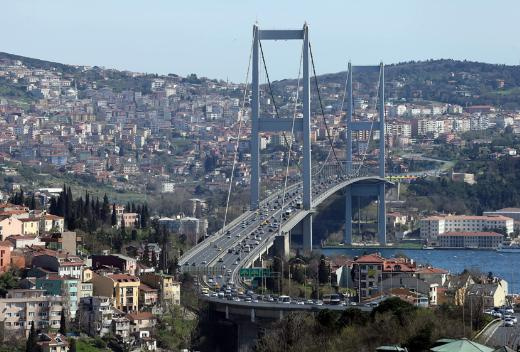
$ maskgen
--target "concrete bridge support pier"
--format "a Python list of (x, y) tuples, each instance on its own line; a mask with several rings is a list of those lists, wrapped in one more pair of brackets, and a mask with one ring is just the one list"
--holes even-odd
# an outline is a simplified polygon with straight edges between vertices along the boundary
[(347, 245), (352, 245), (352, 193), (350, 185), (348, 188), (347, 186), (345, 190), (346, 200), (345, 223), (344, 240), (344, 244)]
[(312, 250), (312, 214), (309, 214), (302, 220), (303, 224), (303, 248), (305, 252), (311, 252)]

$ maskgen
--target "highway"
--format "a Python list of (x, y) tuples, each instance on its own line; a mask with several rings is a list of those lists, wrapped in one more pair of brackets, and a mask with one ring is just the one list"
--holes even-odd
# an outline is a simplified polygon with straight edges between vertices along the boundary
[[(507, 346), (515, 350), (520, 346), (520, 326), (518, 322), (512, 326), (506, 326), (503, 320), (490, 327), (490, 330), (483, 342), (490, 346)], [(520, 313), (514, 313), (513, 315), (520, 323)]]
[[(283, 201), (283, 190), (272, 190), (274, 193), (261, 202), (258, 210), (246, 212), (220, 230), (197, 245), (179, 259), (180, 271), (199, 277), (201, 286), (210, 288), (228, 286), (240, 288), (244, 286), (239, 274), (240, 268), (251, 266), (252, 261), (262, 255), (273, 242), (276, 235), (282, 232), (289, 231), (291, 227), (301, 220), (313, 210), (302, 210), (302, 183), (297, 183), (288, 187)], [(333, 174), (326, 178), (317, 178), (312, 189), (313, 208), (318, 205), (329, 196), (349, 184), (360, 181), (369, 182), (385, 182), (385, 180), (374, 176), (368, 177), (350, 176)], [(282, 201), (284, 205), (282, 210)]]

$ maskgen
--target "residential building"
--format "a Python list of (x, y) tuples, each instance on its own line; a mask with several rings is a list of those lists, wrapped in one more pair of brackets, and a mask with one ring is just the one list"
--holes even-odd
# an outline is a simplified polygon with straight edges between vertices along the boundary
[(69, 276), (78, 279), (82, 277), (82, 271), (85, 266), (83, 260), (79, 257), (75, 255), (70, 255), (61, 251), (53, 252), (36, 255), (32, 260), (32, 267), (40, 267), (47, 270), (55, 272), (60, 276)]
[(110, 297), (100, 296), (93, 296), (89, 297), (84, 297), (80, 299), (78, 310), (79, 323), (81, 331), (85, 332), (90, 336), (98, 336), (102, 337), (108, 334), (112, 331), (112, 324), (113, 310)]
[(22, 235), (23, 230), (23, 226), (21, 221), (19, 219), (12, 217), (7, 217), (1, 220), (0, 221), (0, 241), (4, 241), (7, 237), (15, 235)]
[(63, 252), (75, 255), (78, 253), (76, 251), (78, 238), (77, 237), (76, 232), (68, 231), (66, 232), (62, 232), (52, 233), (46, 236), (41, 237), (40, 240), (45, 243), (46, 248), (59, 251), (63, 251)]
[(167, 304), (180, 305), (180, 283), (174, 280), (174, 276), (161, 273), (144, 273), (140, 278), (143, 283), (151, 287), (159, 290), (159, 298), (162, 304)]
[(92, 269), (97, 270), (103, 268), (109, 268), (111, 267), (119, 269), (121, 272), (130, 274), (131, 275), (135, 275), (137, 266), (137, 259), (133, 258), (120, 254), (112, 254), (108, 255), (91, 255), (92, 265)]
[(45, 290), (31, 289), (12, 289), (7, 292), (6, 298), (0, 298), (0, 319), (3, 323), (4, 331), (4, 339), (8, 339), (10, 335), (15, 335), (27, 337), (33, 323), (36, 328), (46, 329), (48, 328), (59, 329), (62, 309), (62, 297), (45, 295)]
[(22, 222), (22, 235), (35, 237), (38, 236), (40, 229), (40, 220), (37, 218), (22, 218), (18, 219)]
[(64, 230), (64, 218), (62, 217), (50, 214), (45, 214), (41, 216), (40, 225), (40, 230), (39, 228), (40, 233), (51, 233), (49, 232), (58, 233), (62, 233)]
[(500, 307), (506, 305), (506, 297), (508, 293), (508, 286), (506, 281), (502, 280), (494, 283), (474, 284), (468, 288), (466, 293), (467, 299), (474, 300), (475, 306), (481, 302), (484, 306), (486, 308)]
[(0, 273), (5, 273), (11, 266), (11, 253), (13, 248), (12, 244), (8, 241), (0, 241)]
[(140, 331), (145, 330), (149, 331), (155, 327), (157, 319), (151, 312), (146, 312), (142, 311), (140, 312), (133, 312), (126, 315), (130, 322), (130, 332), (132, 333)]
[(92, 280), (94, 291), (94, 295), (99, 296), (106, 296), (111, 298), (114, 307), (124, 312), (137, 311), (139, 306), (139, 291), (140, 279), (134, 276), (126, 274), (109, 274), (101, 273), (103, 274), (94, 273)]
[(37, 277), (35, 281), (35, 288), (45, 290), (45, 294), (49, 296), (61, 296), (66, 311), (70, 320), (74, 320), (76, 317), (76, 312), (78, 308), (78, 288), (80, 284), (80, 280), (77, 278), (60, 276), (53, 274), (42, 277)]
[(159, 301), (158, 296), (158, 290), (147, 285), (143, 283), (141, 283), (139, 287), (139, 297), (140, 309), (143, 309), (145, 307), (151, 307), (155, 306), (158, 302)]
[(66, 336), (59, 333), (40, 333), (37, 338), (37, 344), (39, 347), (41, 352), (69, 352), (69, 344)]

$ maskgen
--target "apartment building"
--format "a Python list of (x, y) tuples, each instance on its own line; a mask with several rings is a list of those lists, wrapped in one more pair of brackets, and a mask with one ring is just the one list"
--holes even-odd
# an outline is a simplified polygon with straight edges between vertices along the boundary
[(94, 291), (94, 295), (101, 296), (106, 296), (111, 298), (114, 307), (124, 312), (137, 311), (139, 306), (139, 291), (140, 279), (134, 276), (126, 274), (103, 274), (94, 273), (92, 279)]
[(78, 306), (78, 301), (80, 280), (78, 278), (68, 277), (61, 277), (54, 274), (43, 277), (39, 277), (35, 279), (35, 288), (45, 290), (45, 294), (49, 296), (61, 296), (67, 312), (70, 319), (75, 319)]
[(420, 220), (420, 234), (421, 238), (429, 240), (436, 241), (438, 236), (446, 232), (479, 232), (491, 230), (498, 230), (505, 229), (506, 234), (511, 234), (514, 230), (514, 226), (513, 219), (501, 215), (491, 216), (478, 216), (456, 215), (449, 215), (445, 216), (431, 216)]
[(82, 278), (82, 271), (85, 266), (85, 264), (80, 257), (59, 251), (60, 252), (55, 252), (42, 254), (35, 256), (32, 260), (32, 267), (40, 267), (50, 271), (56, 272), (60, 276), (68, 276), (76, 278)]
[(4, 338), (8, 338), (9, 335), (15, 335), (27, 337), (33, 323), (36, 328), (45, 329), (50, 328), (55, 329), (59, 329), (62, 309), (62, 297), (58, 296), (49, 296), (45, 295), (45, 290), (37, 289), (12, 289), (7, 292), (6, 298), (0, 298), (0, 319), (3, 323), (4, 329)]
[(169, 304), (180, 305), (180, 283), (174, 280), (174, 276), (161, 273), (144, 273), (140, 278), (143, 283), (155, 289), (159, 289), (159, 298), (162, 304)]
[(81, 330), (91, 336), (98, 336), (102, 337), (110, 333), (112, 328), (112, 324), (113, 310), (110, 297), (100, 296), (93, 296), (91, 297), (84, 297), (80, 299), (78, 310), (78, 319)]

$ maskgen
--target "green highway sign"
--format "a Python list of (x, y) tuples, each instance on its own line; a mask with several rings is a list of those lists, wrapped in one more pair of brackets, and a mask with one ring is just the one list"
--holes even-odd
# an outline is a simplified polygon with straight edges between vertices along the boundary
[(271, 270), (268, 268), (244, 268), (240, 269), (239, 274), (242, 277), (250, 278), (259, 277), (270, 277), (271, 275)]

